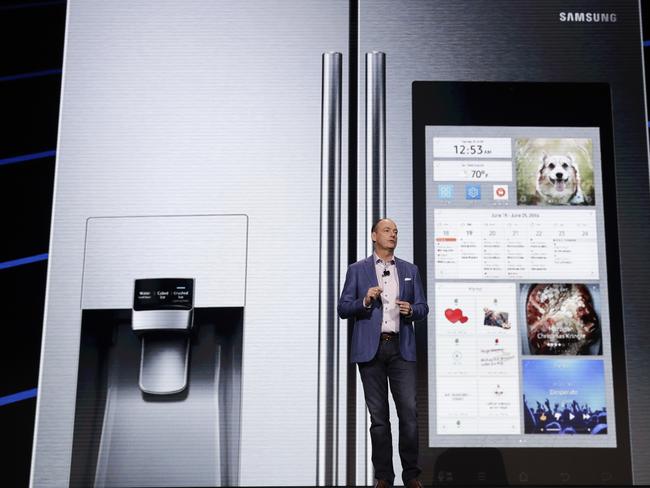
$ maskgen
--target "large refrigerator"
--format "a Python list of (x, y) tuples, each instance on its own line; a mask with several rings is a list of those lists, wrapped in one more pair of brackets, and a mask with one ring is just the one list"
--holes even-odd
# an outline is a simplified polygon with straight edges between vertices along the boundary
[[(650, 208), (640, 9), (636, 1), (256, 0), (237, 2), (192, 0), (185, 2), (68, 2), (46, 306), (31, 477), (31, 486), (372, 486), (368, 416), (356, 365), (348, 363), (348, 341), (354, 324), (336, 317), (336, 304), (348, 265), (371, 254), (370, 227), (377, 218), (391, 217), (399, 227), (398, 256), (419, 265), (431, 311), (427, 320), (416, 323), (420, 461), (424, 484), (641, 484), (650, 482), (650, 472), (642, 453), (650, 449), (650, 388), (647, 383), (650, 306), (644, 294), (650, 267), (645, 256)], [(395, 469), (399, 480), (398, 419), (391, 400)]]

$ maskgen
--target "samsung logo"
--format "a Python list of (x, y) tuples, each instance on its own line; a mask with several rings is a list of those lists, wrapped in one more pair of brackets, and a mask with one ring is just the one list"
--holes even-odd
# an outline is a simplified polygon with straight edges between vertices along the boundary
[(564, 22), (609, 23), (615, 23), (617, 20), (617, 14), (615, 13), (582, 12), (559, 12), (559, 21)]

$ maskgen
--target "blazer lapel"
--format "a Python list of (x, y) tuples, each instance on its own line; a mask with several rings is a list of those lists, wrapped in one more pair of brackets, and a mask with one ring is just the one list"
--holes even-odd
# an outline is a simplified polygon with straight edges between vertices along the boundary
[(405, 284), (405, 278), (409, 277), (411, 276), (407, 276), (407, 270), (404, 263), (401, 259), (395, 258), (399, 284), (399, 290), (398, 297), (399, 295), (399, 300), (403, 300), (404, 296), (404, 292), (406, 287)]
[(371, 255), (366, 259), (364, 267), (365, 268), (368, 280), (372, 287), (378, 286), (378, 282), (374, 262), (374, 255)]

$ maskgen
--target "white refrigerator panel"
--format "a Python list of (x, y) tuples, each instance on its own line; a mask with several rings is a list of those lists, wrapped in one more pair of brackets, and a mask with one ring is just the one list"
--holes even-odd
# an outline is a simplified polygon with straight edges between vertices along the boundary
[[(245, 485), (314, 485), (316, 469), (320, 182), (321, 53), (339, 50), (347, 60), (349, 11), (347, 1), (195, 1), (69, 2), (44, 332), (32, 473), (33, 486), (64, 486), (69, 479), (80, 330), (84, 235), (87, 217), (231, 214), (248, 215), (248, 261), (244, 337), (240, 484)], [(343, 121), (342, 155), (347, 155), (347, 123)], [(347, 104), (347, 72), (343, 74), (343, 106)], [(343, 217), (341, 242), (347, 242), (347, 220)]]

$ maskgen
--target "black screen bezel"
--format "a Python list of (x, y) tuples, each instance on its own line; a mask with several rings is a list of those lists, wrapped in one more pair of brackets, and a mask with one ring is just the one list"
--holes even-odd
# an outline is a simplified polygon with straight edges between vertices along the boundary
[[(424, 479), (447, 483), (446, 474), (439, 478), (440, 472), (452, 472), (452, 484), (584, 484), (588, 485), (611, 484), (632, 484), (622, 306), (620, 280), (615, 174), (610, 86), (605, 83), (458, 82), (415, 81), (412, 85), (413, 185), (414, 258), (426, 287), (427, 281), (426, 171), (425, 126), (596, 127), (600, 130), (602, 180), (607, 189), (603, 193), (612, 354), (612, 361), (617, 448), (428, 448), (428, 355), (427, 320), (416, 324), (416, 343), (418, 358), (418, 415), (420, 419), (420, 457)], [(569, 473), (570, 479), (562, 478), (560, 473)], [(519, 476), (526, 472), (525, 483)], [(603, 473), (610, 473), (611, 477), (603, 477)]]

